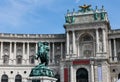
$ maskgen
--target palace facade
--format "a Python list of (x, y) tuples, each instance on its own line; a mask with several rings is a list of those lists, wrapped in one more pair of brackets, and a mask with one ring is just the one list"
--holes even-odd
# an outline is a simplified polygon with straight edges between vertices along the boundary
[(71, 13), (68, 9), (66, 16), (65, 17), (65, 22), (64, 26), (65, 30), (65, 34), (18, 34), (0, 33), (0, 82), (26, 82), (32, 68), (37, 65), (40, 61), (35, 60), (35, 56), (37, 52), (37, 43), (41, 41), (42, 42), (48, 42), (49, 44), (50, 49), (49, 56), (49, 67), (53, 69), (55, 73), (55, 77), (59, 80), (56, 82), (116, 82), (120, 77), (120, 30), (116, 30), (112, 29), (111, 28), (107, 13), (103, 7), (100, 9), (92, 9), (89, 5), (80, 6), (80, 9), (77, 11), (73, 10)]

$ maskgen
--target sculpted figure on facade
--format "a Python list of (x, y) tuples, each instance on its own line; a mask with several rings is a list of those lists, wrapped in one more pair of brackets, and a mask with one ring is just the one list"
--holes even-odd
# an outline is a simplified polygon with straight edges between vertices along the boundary
[(82, 9), (79, 11), (84, 12), (86, 12), (92, 10), (90, 9), (91, 5), (87, 5), (85, 4), (82, 6), (78, 6)]

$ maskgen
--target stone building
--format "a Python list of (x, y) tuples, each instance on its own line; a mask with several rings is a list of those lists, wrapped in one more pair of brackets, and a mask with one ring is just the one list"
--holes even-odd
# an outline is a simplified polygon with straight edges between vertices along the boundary
[(85, 6), (80, 6), (80, 9), (76, 12), (74, 9), (72, 12), (68, 11), (65, 17), (65, 22), (64, 26), (65, 30), (65, 34), (18, 34), (0, 33), (0, 82), (27, 82), (27, 79), (29, 76), (31, 69), (32, 68), (40, 62), (41, 61), (36, 61), (34, 57), (36, 55), (37, 49), (37, 44), (39, 41), (44, 42), (48, 42), (50, 47), (49, 58), (49, 67), (53, 69), (55, 73), (55, 77), (59, 79), (57, 82), (116, 82), (120, 77), (120, 30), (115, 30), (111, 29), (107, 13), (103, 7), (100, 9), (92, 9), (90, 6), (92, 5), (83, 5)]

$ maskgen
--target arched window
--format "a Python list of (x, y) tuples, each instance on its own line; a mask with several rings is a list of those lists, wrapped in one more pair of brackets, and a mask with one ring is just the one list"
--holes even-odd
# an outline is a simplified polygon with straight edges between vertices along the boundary
[(3, 76), (2, 74), (1, 82), (8, 82), (8, 77), (5, 73)]
[(95, 52), (94, 48), (94, 44), (93, 37), (89, 34), (83, 34), (80, 38), (80, 44), (79, 46), (80, 48), (79, 47), (80, 51), (79, 49), (80, 53), (79, 53), (81, 57), (90, 57), (94, 55), (94, 50)]
[(92, 41), (94, 39), (88, 34), (84, 35), (83, 34), (82, 41)]
[(88, 82), (88, 71), (86, 69), (82, 68), (81, 68), (77, 70), (76, 75), (76, 82)]
[(15, 81), (16, 82), (22, 82), (22, 76), (18, 74), (17, 76), (16, 74)]

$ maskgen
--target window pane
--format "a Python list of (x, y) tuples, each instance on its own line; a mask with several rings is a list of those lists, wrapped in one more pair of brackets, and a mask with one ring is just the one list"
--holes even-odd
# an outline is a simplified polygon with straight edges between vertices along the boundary
[(8, 64), (9, 58), (8, 56), (4, 55), (3, 58), (3, 62), (4, 64)]
[(34, 56), (30, 56), (30, 59), (29, 60), (31, 64), (34, 64), (35, 60)]
[(22, 62), (22, 58), (23, 57), (19, 56), (15, 59), (17, 59), (17, 64), (21, 64)]
[(2, 74), (2, 77), (1, 82), (8, 82), (8, 76), (4, 74), (3, 76)]
[(15, 80), (15, 82), (22, 82), (22, 78), (21, 75), (16, 75)]

